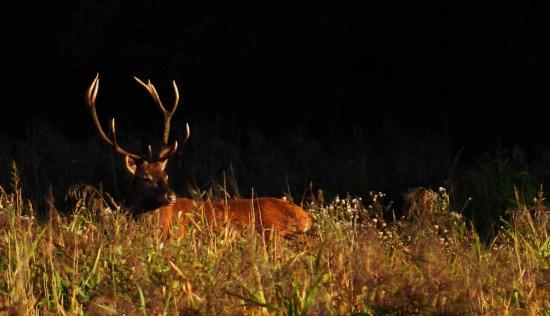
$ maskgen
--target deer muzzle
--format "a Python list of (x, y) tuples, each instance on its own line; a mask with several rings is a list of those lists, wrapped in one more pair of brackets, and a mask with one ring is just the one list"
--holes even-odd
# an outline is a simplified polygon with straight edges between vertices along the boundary
[(172, 191), (170, 191), (163, 194), (159, 197), (159, 203), (166, 206), (170, 206), (175, 204), (176, 202), (176, 194)]

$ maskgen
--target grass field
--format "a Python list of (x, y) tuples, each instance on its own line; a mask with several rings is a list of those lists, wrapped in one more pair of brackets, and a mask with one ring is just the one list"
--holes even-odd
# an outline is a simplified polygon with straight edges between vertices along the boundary
[(188, 226), (183, 237), (164, 238), (157, 227), (156, 213), (134, 220), (119, 211), (118, 202), (96, 188), (84, 186), (73, 189), (73, 214), (64, 216), (52, 210), (46, 220), (34, 218), (35, 208), (22, 193), (16, 168), (9, 188), (0, 188), (0, 314), (5, 315), (277, 315), (384, 315), (388, 314), (457, 315), (550, 315), (550, 214), (545, 206), (542, 191), (534, 201), (523, 201), (518, 192), (507, 221), (502, 220), (494, 238), (483, 242), (467, 220), (450, 208), (449, 197), (444, 187), (437, 191), (419, 188), (407, 192), (408, 206), (406, 214), (399, 219), (387, 212), (384, 193), (373, 193), (363, 199), (345, 195), (326, 202), (321, 191), (313, 195), (302, 205), (315, 217), (315, 228), (311, 233), (291, 240), (265, 236), (258, 232), (237, 230), (231, 227), (217, 228), (206, 222)]

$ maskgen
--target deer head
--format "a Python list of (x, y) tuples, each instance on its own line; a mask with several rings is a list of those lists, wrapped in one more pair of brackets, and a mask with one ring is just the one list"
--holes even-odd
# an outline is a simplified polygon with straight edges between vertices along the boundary
[[(112, 117), (110, 123), (110, 134), (105, 133), (99, 121), (96, 110), (96, 101), (99, 85), (99, 75), (98, 73), (86, 92), (86, 101), (97, 131), (104, 142), (113, 147), (116, 153), (124, 157), (125, 167), (132, 178), (125, 200), (126, 204), (134, 215), (153, 210), (163, 206), (173, 205), (176, 201), (176, 195), (169, 185), (165, 170), (169, 158), (176, 153), (178, 146), (178, 141), (169, 142), (170, 128), (170, 122), (179, 104), (179, 93), (175, 81), (172, 82), (175, 95), (174, 105), (171, 110), (166, 110), (153, 84), (148, 79), (146, 83), (134, 76), (135, 81), (146, 90), (158, 106), (164, 118), (164, 125), (161, 148), (155, 155), (150, 144), (146, 154), (140, 155), (125, 150), (117, 143), (115, 121)], [(189, 139), (190, 133), (189, 125), (186, 123), (186, 135), (182, 143), (184, 143)]]

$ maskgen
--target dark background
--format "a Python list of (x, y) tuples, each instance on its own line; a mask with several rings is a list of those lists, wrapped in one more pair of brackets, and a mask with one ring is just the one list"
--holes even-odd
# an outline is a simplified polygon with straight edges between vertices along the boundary
[[(11, 149), (16, 159), (18, 142), (33, 136), (33, 122), (47, 120), (55, 131), (75, 144), (97, 138), (83, 100), (84, 92), (97, 71), (102, 75), (97, 108), (105, 124), (107, 116), (116, 116), (121, 131), (131, 131), (150, 140), (161, 124), (161, 118), (148, 97), (132, 80), (133, 75), (152, 79), (167, 104), (171, 102), (170, 80), (176, 79), (183, 100), (174, 124), (190, 123), (195, 141), (189, 144), (190, 151), (218, 136), (234, 135), (223, 140), (231, 144), (244, 138), (235, 148), (239, 150), (259, 139), (269, 140), (269, 147), (284, 146), (297, 134), (303, 143), (319, 146), (301, 153), (313, 160), (326, 160), (326, 165), (301, 176), (300, 186), (311, 180), (330, 191), (363, 194), (369, 189), (402, 192), (408, 187), (422, 185), (435, 187), (448, 183), (457, 164), (467, 170), (488, 152), (509, 153), (511, 158), (540, 165), (548, 144), (546, 107), (550, 104), (548, 66), (550, 35), (547, 30), (548, 5), (527, 1), (462, 1), (458, 4), (448, 1), (420, 2), (413, 1), (365, 2), (362, 6), (341, 3), (280, 6), (258, 2), (230, 3), (217, 7), (200, 2), (114, 1), (92, 1), (21, 3), (19, 8), (5, 11), (4, 69), (3, 106), (0, 133), (12, 140)], [(338, 152), (338, 144), (359, 155), (351, 158), (350, 170), (367, 157), (370, 181), (361, 187), (339, 184), (336, 174), (314, 177), (331, 166)], [(415, 153), (431, 152), (439, 170), (428, 178), (423, 168), (392, 182), (392, 170), (399, 168), (393, 161), (411, 160), (410, 165), (436, 165)], [(260, 178), (249, 180), (244, 171), (237, 175), (246, 185), (259, 186)], [(538, 168), (537, 181), (544, 182), (547, 170)], [(301, 168), (299, 162), (285, 171), (297, 173)], [(389, 162), (387, 166), (371, 164), (372, 160)], [(241, 165), (242, 171), (252, 167), (249, 160)], [(323, 152), (325, 147), (328, 153), (311, 158), (313, 154)], [(368, 150), (361, 149), (362, 143), (369, 144)]]
[[(344, 4), (280, 7), (250, 2), (217, 7), (192, 2), (120, 1), (77, 1), (70, 3), (31, 4), (14, 12), (7, 11), (8, 19), (5, 28), (10, 39), (3, 48), (14, 55), (6, 59), (10, 77), (6, 92), (15, 99), (9, 110), (15, 110), (13, 118), (2, 123), (2, 132), (18, 136), (26, 121), (35, 117), (44, 117), (77, 138), (88, 134), (83, 128), (88, 123), (82, 102), (83, 92), (97, 71), (103, 78), (100, 96), (116, 113), (131, 114), (131, 120), (150, 117), (142, 115), (135, 104), (146, 98), (130, 79), (134, 75), (153, 79), (157, 86), (168, 86), (169, 80), (176, 79), (182, 90), (184, 107), (177, 113), (180, 117), (218, 113), (229, 119), (260, 126), (298, 124), (316, 129), (333, 120), (334, 124), (354, 123), (361, 124), (370, 117), (389, 115), (399, 127), (448, 133), (458, 147), (467, 140), (483, 147), (492, 139), (501, 138), (504, 142), (530, 145), (545, 141), (545, 116), (539, 112), (547, 103), (549, 34), (544, 27), (548, 5), (525, 2), (466, 2), (456, 5), (446, 1), (410, 3), (406, 1), (362, 6)], [(171, 91), (166, 89), (162, 95), (169, 99)]]

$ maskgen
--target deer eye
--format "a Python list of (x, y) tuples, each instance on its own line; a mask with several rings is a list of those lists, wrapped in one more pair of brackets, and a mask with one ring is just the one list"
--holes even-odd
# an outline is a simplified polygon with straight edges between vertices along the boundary
[(146, 176), (142, 176), (142, 180), (146, 182), (152, 182), (153, 179), (152, 178), (150, 175), (144, 175)]

